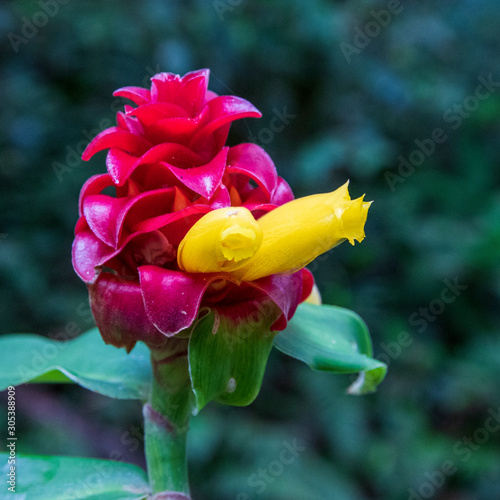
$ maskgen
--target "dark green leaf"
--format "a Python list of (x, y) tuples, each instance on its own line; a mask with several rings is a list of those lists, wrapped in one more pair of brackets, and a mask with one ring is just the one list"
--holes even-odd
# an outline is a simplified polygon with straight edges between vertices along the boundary
[(274, 343), (277, 348), (286, 354), (307, 363), (310, 367), (316, 370), (343, 374), (361, 372), (359, 379), (350, 386), (349, 392), (353, 394), (362, 394), (374, 391), (376, 387), (384, 378), (386, 371), (386, 364), (372, 358), (372, 347), (368, 328), (361, 318), (355, 313), (347, 309), (326, 305), (320, 306), (303, 303), (298, 308), (287, 329), (276, 336)]
[(147, 497), (149, 489), (146, 473), (140, 467), (130, 464), (104, 460), (74, 457), (36, 456), (16, 456), (14, 464), (8, 464), (8, 453), (1, 453), (0, 457), (2, 461), (2, 476), (7, 482), (7, 488), (11, 486), (8, 474), (12, 465), (15, 469), (15, 490), (15, 494), (7, 495), (3, 498), (38, 500), (141, 500)]
[(122, 399), (146, 399), (149, 392), (151, 377), (151, 368), (148, 348), (140, 342), (129, 355), (122, 349), (118, 349), (104, 343), (97, 329), (93, 329), (69, 341), (56, 341), (32, 334), (14, 334), (0, 337), (0, 352), (7, 354), (0, 364), (0, 390), (4, 390), (9, 386), (14, 386), (28, 382), (68, 382), (73, 381), (88, 389), (110, 397)]

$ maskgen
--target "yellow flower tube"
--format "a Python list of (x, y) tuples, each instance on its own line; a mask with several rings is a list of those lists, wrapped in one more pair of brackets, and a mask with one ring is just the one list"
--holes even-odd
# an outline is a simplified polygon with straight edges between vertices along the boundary
[(252, 281), (273, 274), (294, 272), (304, 267), (317, 257), (346, 240), (353, 244), (355, 240), (362, 241), (364, 237), (364, 227), (370, 202), (364, 202), (362, 197), (351, 201), (348, 191), (348, 182), (336, 190), (330, 193), (312, 195), (294, 200), (279, 207), (261, 217), (258, 221), (263, 233), (263, 242), (254, 257), (233, 271), (233, 276), (242, 281)]
[(354, 245), (354, 240), (361, 241), (364, 237), (364, 227), (370, 202), (364, 202), (362, 197), (355, 200), (350, 199), (347, 183), (333, 192), (309, 196), (297, 199), (278, 207), (255, 221), (250, 212), (242, 207), (232, 207), (216, 210), (205, 215), (192, 227), (180, 244), (178, 251), (178, 264), (181, 269), (188, 272), (228, 272), (236, 282), (252, 281), (274, 274), (289, 274), (303, 268), (318, 256), (346, 240)]

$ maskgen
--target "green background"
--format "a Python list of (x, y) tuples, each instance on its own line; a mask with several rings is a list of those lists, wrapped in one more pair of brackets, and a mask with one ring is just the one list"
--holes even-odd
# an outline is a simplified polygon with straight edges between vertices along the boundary
[[(112, 124), (120, 101), (112, 97), (113, 90), (126, 85), (149, 85), (149, 76), (160, 71), (183, 73), (203, 67), (211, 68), (211, 90), (245, 97), (261, 110), (264, 118), (233, 124), (229, 143), (256, 141), (265, 148), (298, 196), (332, 190), (350, 179), (351, 196), (374, 200), (366, 227), (366, 240), (353, 248), (345, 243), (311, 265), (325, 302), (357, 310), (370, 327), (376, 357), (390, 364), (388, 376), (375, 395), (359, 397), (344, 395), (352, 377), (317, 373), (274, 350), (259, 397), (251, 407), (233, 409), (212, 403), (192, 420), (190, 468), (194, 499), (359, 500), (400, 500), (410, 498), (412, 488), (420, 497), (447, 500), (497, 500), (500, 496), (500, 434), (493, 416), (500, 414), (499, 257), (500, 235), (500, 94), (500, 9), (496, 0), (456, 1), (343, 1), (309, 0), (87, 1), (43, 2), (15, 0), (0, 5), (0, 88), (3, 96), (0, 126), (0, 333), (31, 332), (55, 336), (73, 336), (93, 326), (88, 314), (86, 288), (72, 271), (70, 253), (79, 190), (88, 176), (105, 171), (103, 152), (85, 164), (78, 156), (91, 137)], [(24, 386), (17, 389), (18, 452), (113, 458), (144, 465), (139, 403), (110, 400), (76, 387)], [(401, 157), (416, 164), (400, 168)], [(391, 7), (390, 19), (378, 13)]]

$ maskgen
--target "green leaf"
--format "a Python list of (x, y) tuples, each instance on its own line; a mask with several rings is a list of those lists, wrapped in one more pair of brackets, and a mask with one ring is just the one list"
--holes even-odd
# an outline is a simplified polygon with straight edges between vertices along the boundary
[(0, 336), (0, 352), (7, 353), (0, 364), (0, 390), (28, 382), (74, 382), (88, 389), (110, 397), (122, 399), (138, 399), (145, 400), (149, 394), (152, 374), (148, 348), (140, 342), (129, 355), (123, 350), (104, 343), (96, 327), (74, 339), (66, 341), (56, 341), (32, 334), (17, 334)]
[(214, 400), (224, 404), (242, 406), (250, 404), (257, 396), (261, 386), (268, 357), (272, 346), (274, 334), (269, 330), (276, 313), (272, 304), (273, 311), (262, 311), (263, 304), (258, 304), (259, 311), (255, 317), (248, 318), (243, 311), (237, 311), (235, 307), (231, 307), (232, 315), (225, 315), (220, 309), (212, 309), (196, 324), (190, 340), (188, 352), (192, 386), (195, 394), (197, 410), (203, 408), (209, 401)]
[[(2, 467), (2, 476), (8, 483), (1, 488), (10, 487), (9, 478), (15, 477), (15, 495), (10, 490), (4, 498), (39, 500), (72, 500), (76, 499), (97, 500), (141, 500), (146, 498), (150, 490), (146, 474), (140, 467), (130, 464), (105, 460), (71, 457), (41, 456), (17, 456), (13, 465), (8, 463), (9, 454), (0, 452)], [(15, 467), (15, 476), (9, 476), (11, 466)]]
[(326, 305), (320, 306), (304, 303), (298, 307), (295, 314), (285, 330), (277, 335), (274, 341), (275, 346), (284, 353), (308, 364), (312, 369), (342, 374), (361, 372), (359, 378), (349, 387), (348, 392), (352, 394), (362, 394), (373, 392), (385, 376), (387, 368), (385, 364), (372, 358), (372, 344), (367, 326), (357, 314), (347, 309), (339, 307)]

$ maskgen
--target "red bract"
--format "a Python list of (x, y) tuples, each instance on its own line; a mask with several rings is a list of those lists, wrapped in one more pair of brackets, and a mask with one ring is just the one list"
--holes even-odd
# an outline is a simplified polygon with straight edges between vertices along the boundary
[[(270, 299), (277, 307), (273, 330), (283, 330), (299, 303), (312, 289), (312, 277), (306, 270), (289, 275), (277, 275), (238, 285), (223, 273), (197, 274), (182, 272), (177, 265), (176, 252), (180, 242), (194, 223), (211, 210), (231, 206), (244, 206), (252, 212), (255, 218), (292, 199), (293, 195), (287, 183), (277, 175), (273, 162), (263, 149), (254, 144), (242, 144), (232, 147), (225, 146), (230, 124), (235, 119), (262, 116), (250, 102), (234, 96), (219, 96), (207, 90), (209, 71), (201, 70), (181, 76), (163, 72), (153, 77), (150, 90), (136, 87), (121, 88), (114, 94), (132, 100), (137, 106), (125, 106), (125, 111), (117, 113), (117, 125), (100, 133), (89, 145), (83, 154), (85, 160), (104, 149), (109, 149), (106, 161), (108, 173), (92, 177), (83, 186), (80, 197), (80, 212), (73, 249), (73, 265), (79, 276), (87, 283), (94, 317), (104, 340), (118, 347), (132, 348), (140, 339), (152, 346), (162, 345), (167, 339), (190, 327), (203, 307), (215, 307), (229, 315), (233, 304), (241, 317), (242, 306), (250, 314), (261, 303)], [(108, 194), (114, 188), (115, 196)]]

